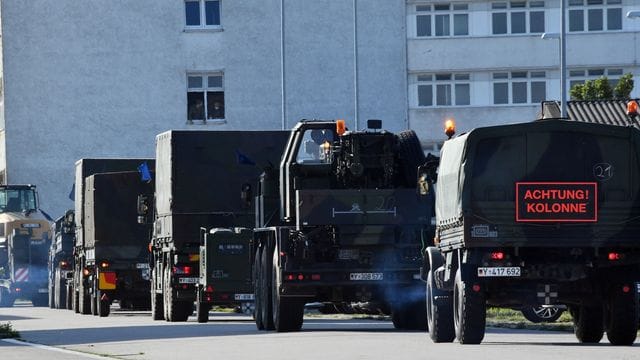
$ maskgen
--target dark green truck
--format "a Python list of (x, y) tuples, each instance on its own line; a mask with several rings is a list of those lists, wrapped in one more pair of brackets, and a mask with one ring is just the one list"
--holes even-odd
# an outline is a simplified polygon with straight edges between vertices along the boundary
[(436, 246), (426, 249), (423, 277), (427, 282), (427, 308), (430, 337), (436, 342), (448, 342), (457, 337), (460, 343), (480, 343), (484, 337), (486, 308), (490, 306), (514, 308), (544, 305), (566, 305), (574, 320), (576, 336), (581, 343), (598, 343), (605, 332), (613, 345), (631, 345), (635, 340), (638, 327), (638, 296), (635, 285), (640, 277), (640, 131), (631, 127), (621, 127), (562, 120), (546, 120), (529, 123), (479, 128), (445, 142), (441, 155), (436, 192)]

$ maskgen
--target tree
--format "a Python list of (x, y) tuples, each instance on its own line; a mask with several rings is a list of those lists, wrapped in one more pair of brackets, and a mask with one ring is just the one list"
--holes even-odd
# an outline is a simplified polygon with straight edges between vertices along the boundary
[(588, 80), (583, 84), (575, 84), (570, 90), (570, 95), (572, 100), (584, 100), (588, 101), (595, 100), (628, 99), (632, 90), (634, 85), (633, 77), (632, 73), (624, 74), (613, 89), (612, 88), (607, 77), (603, 76), (595, 80)]

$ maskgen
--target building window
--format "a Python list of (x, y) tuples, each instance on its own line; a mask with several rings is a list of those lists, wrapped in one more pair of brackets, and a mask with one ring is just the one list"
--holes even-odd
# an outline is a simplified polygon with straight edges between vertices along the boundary
[(185, 24), (187, 28), (205, 28), (220, 27), (220, 0), (185, 0)]
[(617, 30), (622, 30), (622, 0), (569, 0), (569, 32)]
[(494, 104), (521, 104), (538, 103), (546, 99), (546, 75), (545, 71), (515, 71), (511, 72), (503, 72), (493, 73), (493, 88)]
[(446, 4), (425, 5), (416, 5), (416, 37), (429, 37), (434, 36), (438, 37), (453, 36), (464, 36), (469, 35), (469, 23), (468, 4)]
[(584, 84), (585, 81), (590, 80), (595, 80), (601, 77), (606, 76), (611, 87), (614, 88), (617, 84), (620, 78), (623, 74), (623, 68), (612, 68), (608, 69), (602, 68), (592, 68), (590, 69), (578, 69), (569, 71), (569, 84), (570, 88), (578, 84)]
[(545, 5), (545, 1), (513, 1), (509, 2), (496, 2), (492, 3), (492, 31), (493, 35), (510, 34), (541, 33), (545, 32), (545, 14), (544, 9)]
[(223, 73), (191, 73), (187, 75), (187, 83), (188, 87), (187, 94), (187, 118), (189, 124), (194, 120), (204, 121), (209, 120), (223, 120), (225, 117), (225, 108), (223, 82)]
[(449, 74), (426, 74), (417, 76), (417, 88), (418, 106), (422, 107), (441, 106), (449, 106), (458, 105), (456, 106), (470, 105), (470, 74)]

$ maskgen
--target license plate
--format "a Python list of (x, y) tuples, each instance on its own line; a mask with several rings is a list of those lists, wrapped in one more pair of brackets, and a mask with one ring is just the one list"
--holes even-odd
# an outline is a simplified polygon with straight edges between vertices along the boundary
[(254, 294), (235, 294), (234, 297), (235, 300), (240, 301), (249, 301), (249, 300), (253, 301), (254, 299)]
[(378, 281), (383, 280), (383, 273), (350, 273), (350, 280), (355, 281)]
[(479, 267), (477, 270), (477, 277), (517, 277), (521, 276), (521, 267)]
[(137, 269), (147, 269), (149, 268), (149, 264), (147, 263), (137, 263), (136, 266)]
[(39, 290), (38, 288), (38, 293), (48, 293), (48, 289), (44, 288), (40, 288)]
[(198, 283), (199, 279), (200, 278), (179, 278), (178, 281), (181, 284), (194, 284)]

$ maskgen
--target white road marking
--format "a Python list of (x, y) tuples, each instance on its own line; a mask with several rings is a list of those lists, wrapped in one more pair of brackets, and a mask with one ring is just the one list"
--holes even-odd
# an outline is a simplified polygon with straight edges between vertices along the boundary
[(13, 339), (0, 339), (2, 341), (16, 345), (28, 346), (33, 347), (44, 350), (53, 351), (80, 356), (87, 358), (104, 360), (111, 357), (107, 355), (103, 356), (77, 351), (70, 350), (61, 348), (44, 345), (26, 342)]

